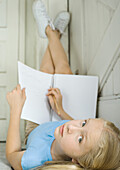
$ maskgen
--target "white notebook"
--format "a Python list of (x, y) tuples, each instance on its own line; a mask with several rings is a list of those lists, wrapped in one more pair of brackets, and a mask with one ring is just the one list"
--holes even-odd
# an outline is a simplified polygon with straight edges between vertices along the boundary
[(21, 86), (21, 88), (26, 88), (26, 100), (22, 111), (21, 118), (26, 120), (30, 120), (31, 121), (39, 124), (50, 121), (56, 121), (61, 120), (59, 116), (52, 110), (48, 101), (48, 97), (45, 95), (48, 93), (48, 89), (49, 89), (51, 85), (53, 88), (59, 88), (63, 97), (62, 104), (63, 104), (63, 108), (72, 118), (76, 119), (80, 119), (95, 118), (96, 114), (97, 95), (98, 93), (98, 77), (96, 76), (71, 75), (67, 74), (49, 74), (39, 71), (36, 70), (25, 65), (20, 62), (18, 62), (18, 66), (19, 82)]

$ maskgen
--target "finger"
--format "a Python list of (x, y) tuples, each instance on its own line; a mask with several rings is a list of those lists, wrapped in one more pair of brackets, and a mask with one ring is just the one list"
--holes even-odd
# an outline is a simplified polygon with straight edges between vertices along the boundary
[(50, 88), (52, 89), (48, 89), (48, 91), (52, 91), (53, 90), (57, 92), (59, 95), (60, 91), (58, 88)]
[(15, 91), (17, 87), (15, 87), (11, 92)]
[(16, 92), (16, 88), (14, 89), (13, 89), (12, 93)]
[(49, 100), (50, 101), (51, 101), (52, 103), (53, 99), (52, 95), (50, 95), (48, 96)]
[(25, 88), (24, 89), (23, 87), (22, 92), (25, 93)]
[(49, 91), (55, 88), (49, 88), (48, 91)]
[(58, 88), (54, 88), (54, 89), (59, 95), (60, 91)]
[(48, 93), (53, 92), (55, 92), (57, 95), (57, 92), (55, 88), (52, 88), (51, 91), (50, 89)]
[(48, 96), (49, 102), (50, 104), (54, 103), (54, 101), (52, 95), (50, 95)]
[(60, 89), (56, 88), (57, 93), (60, 94), (61, 94)]
[(25, 88), (22, 89), (22, 94), (26, 96)]
[(21, 87), (19, 83), (17, 86), (17, 90), (21, 90)]
[(7, 98), (10, 94), (10, 93), (9, 91), (6, 95)]
[(56, 91), (54, 90), (51, 91), (47, 93), (49, 94), (46, 95), (50, 95), (50, 94), (55, 96), (57, 98), (58, 95)]

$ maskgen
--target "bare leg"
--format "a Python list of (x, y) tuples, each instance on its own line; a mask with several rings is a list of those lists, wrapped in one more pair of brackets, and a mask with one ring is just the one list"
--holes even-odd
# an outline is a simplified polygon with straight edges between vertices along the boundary
[(47, 26), (46, 31), (46, 33), (48, 37), (49, 43), (49, 47), (53, 61), (55, 69), (55, 73), (60, 74), (73, 74), (70, 68), (68, 61), (67, 56), (63, 47), (58, 37), (55, 33), (56, 32), (52, 30), (50, 26)]
[[(51, 54), (49, 47), (49, 44), (48, 46), (42, 60), (40, 67), (40, 71), (48, 73), (53, 74), (55, 73), (55, 69)], [(55, 33), (58, 38), (59, 40), (60, 38), (60, 33), (57, 31), (55, 31)]]
[[(51, 55), (49, 48), (49, 45), (46, 50), (45, 54), (42, 60), (40, 67), (40, 71), (45, 72), (50, 74), (54, 74), (55, 70), (54, 72), (54, 66)], [(32, 130), (36, 128), (36, 127), (39, 125), (30, 121), (26, 121), (25, 137), (25, 138), (24, 142), (26, 145), (28, 137), (28, 136)], [(57, 37), (60, 38), (60, 33), (57, 31), (55, 31)]]
[(46, 50), (46, 51), (42, 60), (40, 67), (40, 71), (47, 73), (54, 74), (55, 71), (53, 62), (51, 56), (50, 51), (48, 46)]

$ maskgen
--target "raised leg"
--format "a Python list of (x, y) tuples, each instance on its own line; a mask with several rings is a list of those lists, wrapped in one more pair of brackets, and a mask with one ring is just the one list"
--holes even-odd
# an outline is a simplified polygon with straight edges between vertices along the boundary
[[(55, 73), (55, 69), (53, 61), (49, 47), (49, 44), (48, 46), (42, 60), (40, 67), (40, 71), (48, 73), (53, 74)], [(56, 29), (55, 33), (58, 38), (59, 40), (60, 38), (60, 34)]]
[(55, 72), (54, 64), (53, 63), (49, 48), (49, 46), (48, 46), (42, 60), (40, 67), (40, 71), (47, 73), (54, 74)]
[(52, 30), (50, 26), (47, 26), (46, 31), (46, 33), (48, 37), (49, 43), (49, 47), (53, 61), (55, 69), (55, 73), (60, 74), (73, 74), (70, 68), (68, 61), (67, 56), (63, 47), (60, 41), (60, 40), (56, 34), (55, 31)]

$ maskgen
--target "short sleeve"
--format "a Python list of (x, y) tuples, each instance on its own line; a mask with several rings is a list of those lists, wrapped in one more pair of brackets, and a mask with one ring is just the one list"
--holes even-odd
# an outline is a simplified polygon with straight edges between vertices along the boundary
[(29, 149), (27, 150), (26, 150), (22, 157), (21, 161), (21, 165), (23, 169), (23, 170), (27, 170), (31, 169), (31, 166), (33, 168), (37, 166), (41, 166), (44, 162), (44, 158), (42, 161), (41, 157), (42, 159), (43, 157), (38, 156), (41, 155), (37, 152), (40, 152), (35, 150), (37, 149), (33, 150), (35, 149)]

